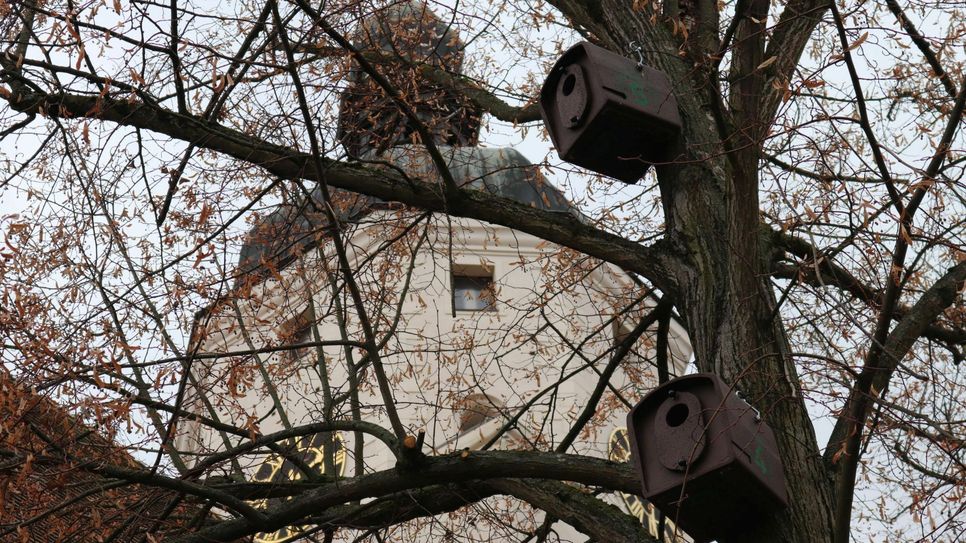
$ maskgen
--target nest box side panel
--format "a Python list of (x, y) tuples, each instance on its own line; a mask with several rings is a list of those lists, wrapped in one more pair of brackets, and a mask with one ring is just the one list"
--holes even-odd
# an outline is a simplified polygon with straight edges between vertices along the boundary
[(600, 47), (584, 42), (571, 47), (554, 65), (541, 90), (540, 100), (541, 114), (556, 149), (563, 160), (631, 184), (641, 178), (652, 164), (669, 161), (680, 131), (681, 122), (671, 85), (665, 74)]
[(733, 388), (713, 374), (693, 374), (672, 380), (651, 392), (634, 407), (628, 417), (628, 435), (632, 452), (632, 461), (641, 479), (643, 494), (698, 542), (738, 533), (758, 515), (766, 514), (787, 504), (783, 471), (773, 432), (761, 419), (757, 411), (737, 395)]

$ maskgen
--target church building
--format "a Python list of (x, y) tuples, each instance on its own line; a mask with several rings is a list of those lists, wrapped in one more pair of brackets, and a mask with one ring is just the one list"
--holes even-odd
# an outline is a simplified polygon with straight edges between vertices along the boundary
[[(266, 434), (321, 421), (366, 421), (392, 434), (396, 424), (418, 439), (427, 455), (485, 449), (554, 451), (563, 444), (566, 452), (622, 460), (628, 457), (625, 423), (626, 412), (658, 382), (657, 323), (641, 333), (636, 326), (658, 303), (656, 294), (631, 275), (611, 265), (502, 226), (412, 208), (322, 186), (299, 186), (299, 197), (285, 203), (253, 227), (239, 256), (234, 290), (196, 318), (194, 345), (198, 352), (224, 354), (194, 362), (188, 408), (207, 417)], [(341, 96), (338, 137), (346, 154), (361, 165), (422, 179), (440, 179), (442, 163), (455, 184), (581, 220), (588, 220), (519, 151), (479, 145), (480, 112), (455, 93), (416, 76), (425, 66), (459, 74), (464, 50), (454, 28), (434, 15), (421, 1), (397, 3), (362, 22), (352, 40), (360, 50), (399, 55), (399, 62), (376, 65), (410, 105), (412, 115), (403, 114), (367, 72), (353, 67)], [(349, 477), (394, 468), (395, 455), (377, 436), (357, 431), (312, 434), (297, 441), (304, 462), (299, 466), (264, 448), (225, 466), (225, 474), (269, 483), (302, 478), (308, 468), (326, 476)], [(543, 522), (543, 514), (506, 497), (494, 496), (450, 514), (416, 520), (389, 528), (379, 536), (386, 541), (519, 541)], [(237, 444), (239, 438), (198, 423), (181, 422), (178, 448), (205, 454)], [(667, 326), (667, 359), (670, 375), (682, 375), (692, 352), (683, 327), (672, 317)], [(659, 515), (638, 497), (617, 494), (603, 498), (640, 518), (656, 536)], [(296, 540), (312, 531), (307, 527), (257, 535), (260, 543)], [(571, 527), (557, 521), (548, 528), (561, 541), (587, 540)], [(337, 532), (335, 541), (353, 541), (361, 532)], [(590, 403), (591, 418), (582, 417)]]

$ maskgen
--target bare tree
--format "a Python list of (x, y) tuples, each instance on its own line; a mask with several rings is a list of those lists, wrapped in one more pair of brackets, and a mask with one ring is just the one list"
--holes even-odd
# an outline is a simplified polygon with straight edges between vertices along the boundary
[[(580, 447), (637, 399), (667, 352), (653, 348), (672, 313), (687, 331), (696, 366), (742, 388), (777, 434), (790, 498), (789, 508), (744, 527), (741, 541), (958, 540), (964, 532), (963, 359), (966, 342), (963, 109), (966, 104), (963, 9), (959, 2), (830, 2), (826, 0), (457, 2), (435, 5), (439, 58), (367, 42), (359, 35), (390, 2), (259, 3), (43, 2), (24, 0), (1, 5), (4, 52), (0, 64), (5, 175), (0, 310), (4, 372), (21, 389), (50, 399), (142, 462), (138, 468), (91, 459), (89, 448), (44, 445), (21, 404), (7, 406), (12, 421), (0, 448), (0, 499), (44, 464), (103, 477), (105, 494), (122, 485), (137, 489), (132, 499), (167, 500), (164, 507), (117, 507), (118, 501), (65, 500), (29, 517), (0, 515), (0, 540), (79, 506), (148, 517), (143, 538), (223, 542), (284, 529), (317, 538), (405, 539), (409, 527), (453, 539), (472, 539), (478, 517), (511, 539), (546, 541), (560, 520), (603, 542), (649, 538), (639, 522), (596, 495), (640, 492), (633, 470)], [(580, 39), (635, 57), (669, 75), (684, 126), (671, 160), (631, 188), (546, 159), (541, 169), (569, 195), (540, 189), (540, 206), (469, 180), (452, 150), (476, 144), (476, 130), (542, 138), (535, 99), (540, 81), (562, 48)], [(410, 274), (427, 250), (447, 262), (470, 220), (494, 243), (508, 231), (549, 241), (546, 257), (519, 263), (551, 279), (531, 288), (519, 310), (539, 331), (504, 322), (504, 339), (481, 348), (431, 330), (412, 331), (403, 308), (433, 290)], [(468, 428), (499, 413), (497, 438), (518, 442), (453, 453), (428, 447), (412, 418), (426, 406)], [(522, 345), (559, 371), (532, 402), (502, 403), (485, 395), (486, 379), (519, 371), (503, 359)], [(400, 396), (400, 383), (414, 377), (425, 354), (454, 363), (452, 395)], [(554, 301), (587, 288), (586, 277), (617, 271), (627, 280), (605, 293), (583, 292), (596, 313), (572, 329)], [(593, 373), (595, 386), (565, 419), (576, 428), (561, 435), (546, 425), (567, 387), (564, 367)], [(481, 307), (514, 299), (475, 268), (466, 267), (467, 289), (479, 286)], [(260, 483), (257, 465), (268, 457), (298, 477)], [(366, 466), (363, 441), (392, 450), (393, 466)], [(545, 187), (534, 166), (504, 157), (500, 166)], [(289, 420), (287, 410), (301, 401), (316, 404), (313, 420)], [(292, 377), (312, 369), (319, 390), (291, 389)], [(541, 512), (508, 517), (507, 496)], [(454, 511), (465, 531), (454, 531), (436, 515)], [(339, 118), (340, 100), (364, 114)], [(328, 450), (315, 464), (299, 451)], [(174, 515), (187, 502), (198, 515)], [(271, 417), (250, 411), (255, 398)], [(453, 353), (488, 353), (467, 361)], [(456, 267), (438, 272), (447, 285)], [(374, 245), (358, 245), (363, 230)]]

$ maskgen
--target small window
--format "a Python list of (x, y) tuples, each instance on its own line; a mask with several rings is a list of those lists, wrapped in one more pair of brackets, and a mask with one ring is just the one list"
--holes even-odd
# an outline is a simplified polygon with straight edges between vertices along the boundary
[(454, 271), (452, 288), (453, 296), (453, 305), (454, 311), (490, 311), (495, 310), (495, 286), (492, 272), (480, 269), (469, 271), (465, 269)]

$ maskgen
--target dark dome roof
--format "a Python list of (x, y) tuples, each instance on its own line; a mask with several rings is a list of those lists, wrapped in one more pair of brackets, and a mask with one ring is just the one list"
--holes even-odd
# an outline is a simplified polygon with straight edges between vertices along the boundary
[[(451, 147), (441, 146), (440, 151), (447, 161), (451, 173), (459, 186), (481, 190), (540, 209), (580, 215), (560, 191), (544, 178), (538, 167), (529, 162), (522, 154), (510, 148)], [(270, 267), (280, 269), (292, 261), (295, 256), (316, 245), (323, 232), (325, 219), (306, 198), (295, 204), (283, 204), (250, 231), (241, 251), (237, 270), (241, 278), (252, 274), (265, 275)], [(395, 146), (379, 158), (394, 164), (411, 176), (425, 179), (435, 177), (435, 169), (424, 148), (416, 145)], [(384, 203), (379, 199), (342, 190), (332, 190), (336, 211), (341, 221), (353, 223)], [(311, 196), (321, 203), (321, 192), (317, 187)]]
[[(444, 157), (455, 181), (460, 187), (487, 191), (494, 195), (514, 200), (534, 207), (551, 211), (572, 211), (571, 203), (540, 172), (538, 167), (529, 162), (521, 153), (512, 148), (457, 147), (439, 146), (439, 150)], [(402, 145), (391, 149), (381, 157), (398, 166), (410, 175), (426, 179), (436, 177), (435, 167), (422, 146), (414, 145)]]
[[(494, 149), (475, 147), (479, 129), (479, 112), (462, 97), (419, 76), (418, 65), (427, 65), (459, 74), (463, 58), (463, 45), (451, 23), (439, 19), (421, 0), (400, 1), (367, 17), (352, 35), (354, 44), (359, 50), (389, 53), (397, 60), (376, 66), (405, 98), (448, 162), (450, 171), (458, 184), (547, 210), (572, 212), (571, 204), (540, 173), (538, 168), (513, 149)], [(375, 159), (393, 163), (411, 176), (427, 179), (435, 177), (435, 168), (422, 145), (403, 144), (417, 140), (411, 120), (402, 115), (395, 103), (361, 70), (354, 68), (348, 76), (348, 84), (341, 98), (337, 135), (351, 157)], [(317, 187), (309, 199), (281, 206), (252, 229), (241, 251), (238, 267), (240, 277), (265, 274), (271, 268), (281, 268), (324, 237), (325, 217), (316, 210), (321, 200), (321, 192)], [(332, 192), (336, 211), (341, 222), (353, 222), (385, 203), (375, 198), (340, 190)]]

